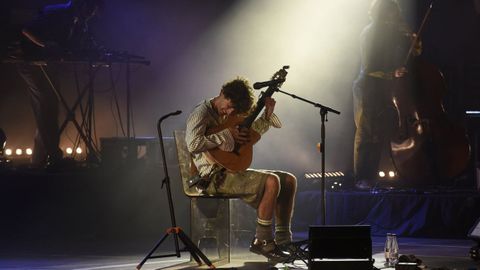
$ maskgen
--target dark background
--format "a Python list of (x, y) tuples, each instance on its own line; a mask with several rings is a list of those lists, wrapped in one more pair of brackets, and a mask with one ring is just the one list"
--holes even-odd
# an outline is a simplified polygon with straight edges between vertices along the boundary
[[(292, 66), (284, 89), (342, 111), (340, 116), (329, 114), (327, 125), (327, 171), (350, 171), (352, 166), (353, 124), (351, 85), (358, 71), (358, 34), (368, 22), (367, 12), (369, 1), (305, 1), (300, 3), (289, 1), (252, 1), (216, 0), (202, 1), (106, 0), (105, 9), (92, 22), (91, 26), (99, 42), (107, 48), (146, 57), (152, 64), (132, 67), (132, 96), (134, 136), (156, 137), (156, 120), (164, 114), (180, 109), (184, 114), (164, 121), (164, 135), (169, 136), (174, 129), (183, 129), (188, 112), (203, 98), (216, 95), (225, 80), (242, 75), (254, 81), (268, 80), (272, 73), (288, 63)], [(163, 174), (158, 159), (153, 167), (124, 163), (118, 168), (81, 174), (72, 173), (49, 175), (16, 172), (1, 174), (2, 186), (3, 238), (20, 245), (34, 238), (65, 248), (65, 239), (103, 239), (107, 242), (113, 239), (144, 239), (147, 248), (168, 225), (166, 197), (160, 187)], [(445, 108), (456, 121), (465, 122), (464, 110), (480, 110), (480, 5), (472, 0), (437, 0), (423, 35), (424, 50), (423, 57), (438, 66), (445, 76), (449, 92), (444, 101)], [(320, 170), (320, 156), (314, 147), (320, 138), (320, 119), (316, 109), (283, 95), (276, 95), (278, 113), (285, 127), (270, 132), (256, 147), (253, 166), (288, 170), (296, 173), (302, 185), (304, 172)], [(11, 63), (1, 63), (0, 68), (0, 126), (8, 135), (8, 148), (32, 147), (35, 127), (27, 90)], [(96, 139), (123, 136), (114, 99), (116, 93), (125, 126), (125, 65), (117, 64), (110, 69), (100, 70), (97, 76), (95, 98)], [(8, 0), (0, 3), (1, 50), (5, 49), (17, 36), (22, 24), (32, 18), (42, 5), (58, 1)], [(401, 0), (401, 5), (412, 28), (416, 30), (430, 1)], [(173, 157), (170, 161), (180, 223), (188, 224), (188, 200), (182, 195), (178, 182), (178, 171)], [(61, 91), (73, 102), (75, 95), (71, 66), (66, 66)], [(70, 126), (62, 136), (61, 149), (71, 145), (77, 133)], [(324, 9), (336, 11), (325, 18)], [(300, 204), (296, 211), (303, 212)], [(52, 232), (57, 240), (52, 242)]]
[[(91, 25), (99, 43), (110, 49), (142, 56), (151, 61), (151, 66), (134, 66), (131, 82), (133, 118), (136, 136), (155, 136), (155, 121), (163, 114), (180, 109), (184, 111), (181, 116), (166, 122), (166, 134), (170, 134), (171, 130), (183, 128), (185, 118), (193, 105), (202, 99), (216, 94), (223, 81), (238, 75), (245, 76), (253, 81), (267, 80), (271, 74), (285, 64), (292, 64), (289, 78), (284, 85), (285, 89), (341, 111), (341, 116), (330, 115), (327, 130), (327, 157), (327, 170), (350, 170), (353, 129), (350, 87), (358, 68), (358, 34), (368, 21), (366, 14), (369, 2), (365, 0), (353, 4), (344, 3), (337, 11), (350, 15), (334, 22), (346, 25), (327, 25), (327, 18), (322, 18), (322, 8), (327, 10), (326, 1), (314, 2), (318, 11), (314, 9), (309, 14), (318, 14), (318, 18), (309, 18), (304, 21), (288, 21), (289, 13), (306, 13), (302, 4), (244, 1), (142, 1), (106, 1), (104, 9)], [(445, 99), (445, 108), (457, 119), (462, 120), (464, 109), (479, 109), (478, 100), (480, 53), (478, 53), (480, 34), (478, 7), (473, 0), (437, 0), (424, 31), (424, 57), (442, 69), (449, 87), (449, 92)], [(272, 167), (301, 172), (318, 170), (320, 158), (314, 147), (319, 138), (319, 118), (314, 108), (282, 95), (275, 95), (279, 102), (277, 112), (284, 121), (284, 129), (274, 131), (257, 149), (254, 165), (260, 167)], [(25, 86), (17, 74), (12, 64), (1, 64), (0, 69), (1, 90), (0, 107), (0, 125), (7, 133), (9, 147), (31, 148), (34, 129), (34, 123)], [(125, 65), (117, 64), (112, 67), (112, 80), (107, 69), (100, 70), (96, 78), (96, 101), (95, 106), (96, 138), (123, 136), (113, 97), (117, 94), (125, 128)], [(1, 19), (3, 47), (15, 38), (22, 24), (33, 16), (42, 5), (59, 1), (2, 1)], [(417, 29), (429, 2), (404, 0), (400, 3), (413, 30)], [(72, 80), (71, 66), (66, 66), (60, 89), (73, 102), (75, 90)], [(77, 133), (70, 125), (62, 138), (61, 148), (71, 145)], [(302, 43), (304, 37), (292, 33), (303, 32), (318, 44)], [(274, 28), (277, 34), (263, 38), (262, 35)], [(341, 37), (328, 36), (332, 27)], [(275, 29), (276, 26), (291, 25), (292, 29)], [(271, 49), (276, 51), (272, 55), (263, 53)], [(242, 50), (229, 49), (239, 44)], [(295, 66), (296, 59), (306, 59)], [(262, 44), (261, 49), (254, 46), (255, 42)], [(274, 154), (277, 158), (273, 161), (269, 154)], [(305, 28), (295, 29), (296, 24)], [(116, 84), (113, 90), (111, 80)]]
[[(267, 80), (271, 74), (285, 64), (291, 64), (290, 73), (284, 86), (285, 90), (339, 110), (341, 115), (330, 114), (327, 126), (327, 171), (350, 170), (352, 162), (353, 119), (351, 106), (351, 84), (358, 70), (358, 34), (368, 22), (367, 10), (370, 1), (340, 2), (335, 10), (328, 1), (298, 3), (241, 1), (146, 1), (107, 0), (103, 11), (92, 22), (91, 28), (100, 44), (110, 49), (142, 56), (151, 61), (151, 66), (138, 65), (133, 67), (131, 82), (134, 136), (155, 136), (155, 122), (162, 115), (179, 109), (185, 112), (177, 118), (166, 121), (165, 134), (169, 135), (173, 129), (181, 129), (192, 106), (204, 98), (215, 95), (224, 81), (240, 74), (254, 81)], [(444, 103), (451, 116), (461, 121), (465, 118), (463, 113), (464, 109), (478, 109), (479, 70), (480, 16), (473, 0), (437, 0), (424, 31), (424, 57), (441, 68), (450, 89)], [(319, 140), (320, 120), (316, 109), (283, 95), (275, 94), (278, 104), (277, 112), (285, 124), (282, 129), (271, 131), (256, 149), (254, 166), (280, 168), (300, 173), (319, 170), (320, 157), (314, 146)], [(9, 148), (33, 147), (34, 122), (26, 89), (12, 64), (1, 64), (0, 126), (7, 132)], [(123, 136), (113, 96), (117, 97), (125, 131), (125, 65), (118, 64), (109, 69), (101, 69), (96, 76), (95, 112), (96, 138)], [(16, 36), (23, 23), (31, 18), (43, 4), (58, 1), (1, 1), (2, 49)], [(417, 29), (429, 2), (404, 0), (400, 3), (413, 30)], [(76, 91), (73, 83), (72, 66), (66, 66), (60, 87), (62, 93), (73, 103)], [(61, 148), (69, 147), (76, 136), (75, 129), (70, 125), (62, 135)], [(331, 14), (330, 20), (322, 12), (330, 10), (339, 14)], [(80, 74), (86, 76), (85, 66), (79, 65)]]

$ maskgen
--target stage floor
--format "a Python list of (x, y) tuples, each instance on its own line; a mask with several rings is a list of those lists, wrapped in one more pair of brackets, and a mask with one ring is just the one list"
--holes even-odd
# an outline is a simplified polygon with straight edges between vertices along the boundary
[[(139, 166), (134, 168), (81, 170), (53, 173), (31, 170), (10, 170), (0, 171), (0, 269), (74, 269), (81, 270), (108, 269), (134, 269), (167, 228), (171, 226), (166, 196), (162, 184), (161, 168)], [(419, 202), (424, 199), (431, 199), (433, 213), (471, 213), (464, 218), (447, 218), (449, 227), (435, 222), (437, 215), (426, 215), (435, 226), (422, 233), (435, 232), (442, 236), (425, 238), (397, 233), (401, 254), (412, 254), (421, 259), (429, 269), (444, 267), (448, 269), (480, 269), (480, 265), (469, 257), (469, 249), (476, 244), (466, 238), (465, 228), (470, 228), (478, 216), (478, 193), (471, 194), (457, 193), (447, 195), (399, 193), (391, 194), (371, 194), (363, 192), (332, 193), (328, 194), (334, 202), (327, 205), (336, 209), (327, 211), (335, 214), (332, 224), (371, 224), (362, 220), (345, 220), (345, 216), (368, 216), (360, 209), (367, 208), (381, 199), (383, 203), (376, 208), (388, 210), (387, 206), (404, 206), (404, 201), (418, 202), (422, 207), (428, 204)], [(318, 192), (310, 191), (306, 201), (301, 199), (301, 193), (297, 197), (297, 206), (292, 228), (304, 233), (295, 233), (296, 240), (307, 239), (308, 225), (321, 224), (315, 219), (322, 215), (318, 212)], [(245, 246), (243, 250), (236, 250), (231, 263), (219, 267), (224, 268), (233, 267), (239, 269), (270, 269), (269, 265), (263, 257), (250, 254)], [(190, 232), (189, 201), (183, 193), (178, 180), (172, 180), (172, 190), (177, 216), (177, 222), (186, 232)], [(171, 257), (149, 260), (142, 269), (179, 269), (188, 267), (196, 269), (195, 265), (171, 266), (189, 261), (189, 254), (183, 254), (181, 258)], [(372, 232), (373, 254), (376, 268), (384, 268), (383, 248), (386, 234), (379, 232), (376, 237)], [(395, 219), (379, 217), (374, 224), (406, 219), (397, 211), (386, 211), (395, 214)], [(172, 252), (174, 243), (170, 239), (162, 245), (161, 250)], [(293, 265), (288, 265), (288, 269), (305, 269), (306, 265), (300, 263)], [(462, 202), (471, 197), (465, 207), (459, 209), (453, 202)], [(458, 229), (453, 224), (462, 225), (457, 234), (449, 234), (448, 228)], [(441, 205), (452, 202), (452, 206), (447, 208), (438, 207), (437, 201)], [(179, 174), (172, 171), (172, 179)], [(415, 214), (420, 207), (412, 207)], [(308, 211), (301, 211), (308, 205)], [(278, 268), (287, 269), (279, 264)]]
[[(110, 251), (104, 245), (99, 252), (94, 248), (89, 251), (82, 250), (65, 252), (59, 251), (47, 251), (42, 250), (34, 251), (7, 250), (3, 247), (4, 251), (0, 252), (0, 269), (24, 269), (41, 270), (45, 269), (64, 270), (89, 270), (112, 269), (119, 270), (134, 269), (146, 254), (137, 250), (115, 253), (116, 247), (112, 247)], [(468, 253), (474, 242), (469, 240), (455, 239), (399, 238), (399, 248), (401, 254), (412, 254), (421, 259), (428, 269), (442, 268), (462, 270), (480, 269), (480, 263), (474, 261), (469, 257)], [(268, 269), (273, 265), (268, 264), (263, 257), (250, 253), (246, 249), (235, 254), (231, 254), (234, 258), (231, 263), (217, 266), (217, 268), (232, 268), (249, 270)], [(149, 259), (141, 269), (147, 270), (160, 269), (209, 269), (205, 266), (199, 267), (189, 262), (189, 253), (182, 253), (181, 258), (171, 257), (159, 259)], [(372, 240), (373, 248), (374, 266), (380, 269), (394, 269), (384, 267), (383, 249), (384, 238), (375, 236)], [(277, 269), (308, 269), (302, 261), (296, 261), (295, 264), (276, 264)], [(144, 247), (147, 252), (149, 247)]]

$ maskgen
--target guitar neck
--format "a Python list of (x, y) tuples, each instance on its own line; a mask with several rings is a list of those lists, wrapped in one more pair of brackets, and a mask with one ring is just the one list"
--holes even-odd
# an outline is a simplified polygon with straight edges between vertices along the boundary
[(269, 87), (261, 96), (257, 102), (257, 103), (254, 110), (247, 116), (240, 126), (242, 128), (250, 128), (253, 123), (260, 113), (264, 107), (265, 105), (265, 98), (267, 97), (271, 97), (273, 94), (276, 88), (274, 87)]
[[(272, 96), (274, 92), (278, 90), (278, 88), (285, 80), (287, 73), (286, 69), (290, 66), (283, 66), (283, 68), (278, 71), (272, 76), (272, 80), (269, 85), (269, 86), (265, 92), (262, 92), (253, 111), (246, 117), (240, 126), (241, 128), (245, 128), (249, 129), (259, 114), (265, 106), (265, 99)], [(272, 82), (276, 82), (273, 85)]]

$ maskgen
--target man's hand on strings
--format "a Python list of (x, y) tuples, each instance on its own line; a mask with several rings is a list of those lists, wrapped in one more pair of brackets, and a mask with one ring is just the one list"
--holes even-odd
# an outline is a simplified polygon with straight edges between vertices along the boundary
[(269, 97), (266, 97), (265, 100), (265, 116), (268, 121), (274, 110), (274, 109), (276, 102), (273, 98)]
[(249, 141), (249, 130), (244, 128), (242, 129), (241, 129), (237, 126), (233, 127), (230, 127), (228, 128), (234, 139), (236, 143), (241, 145), (244, 144)]
[(399, 67), (401, 68), (397, 68), (394, 72), (394, 77), (397, 78), (401, 78), (405, 76), (408, 72), (407, 68), (405, 67)]
[(414, 42), (413, 51), (414, 52), (412, 52), (414, 56), (420, 56), (423, 50), (423, 45), (422, 41), (418, 36), (416, 33), (412, 33), (411, 36), (411, 41)]

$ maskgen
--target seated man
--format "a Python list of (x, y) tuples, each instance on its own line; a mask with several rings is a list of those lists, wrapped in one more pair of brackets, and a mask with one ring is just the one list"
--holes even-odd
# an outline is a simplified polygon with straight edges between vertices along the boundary
[[(289, 244), (292, 240), (292, 235), (290, 227), (296, 190), (296, 177), (290, 173), (279, 171), (246, 169), (245, 171), (235, 172), (228, 171), (217, 164), (211, 164), (205, 156), (205, 152), (210, 149), (219, 148), (224, 151), (232, 151), (236, 145), (241, 145), (248, 141), (248, 132), (233, 126), (212, 134), (207, 134), (208, 130), (221, 124), (230, 116), (247, 114), (252, 108), (254, 99), (252, 89), (247, 80), (242, 78), (237, 78), (224, 84), (218, 96), (204, 101), (195, 107), (187, 120), (186, 137), (188, 150), (192, 153), (194, 162), (198, 170), (200, 176), (210, 182), (204, 191), (208, 194), (228, 194), (237, 196), (257, 210), (257, 220), (256, 233), (250, 247), (250, 251), (265, 256), (273, 261), (280, 261), (289, 255), (280, 250), (279, 245)], [(281, 128), (281, 123), (273, 112), (275, 105), (275, 100), (269, 97), (265, 101), (265, 112), (252, 125), (252, 129), (261, 134), (265, 133), (270, 127)], [(275, 215), (275, 236), (272, 232), (273, 215)]]

